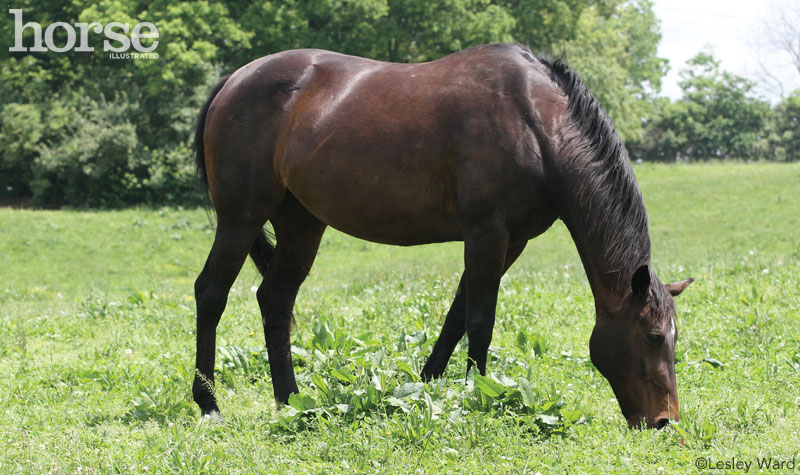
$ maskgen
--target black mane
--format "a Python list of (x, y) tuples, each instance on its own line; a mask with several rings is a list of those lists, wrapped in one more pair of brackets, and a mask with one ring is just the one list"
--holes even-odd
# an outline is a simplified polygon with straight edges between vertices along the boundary
[(602, 270), (609, 275), (616, 284), (629, 286), (632, 273), (641, 265), (649, 264), (651, 252), (646, 209), (626, 150), (610, 119), (576, 72), (572, 70), (564, 60), (537, 55), (537, 59), (550, 71), (551, 78), (566, 95), (570, 120), (561, 123), (560, 131), (564, 140), (558, 153), (567, 159), (568, 174), (573, 176), (571, 189), (575, 192), (577, 208), (575, 215), (588, 239), (598, 240), (604, 253)]

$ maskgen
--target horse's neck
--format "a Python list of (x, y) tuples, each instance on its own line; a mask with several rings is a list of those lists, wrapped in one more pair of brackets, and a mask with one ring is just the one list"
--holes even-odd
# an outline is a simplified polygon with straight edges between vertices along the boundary
[(629, 163), (624, 162), (613, 165), (589, 162), (578, 166), (571, 166), (569, 172), (564, 177), (562, 201), (563, 205), (562, 218), (570, 232), (575, 243), (596, 299), (600, 294), (621, 297), (630, 289), (632, 273), (641, 265), (650, 264), (650, 244), (646, 212), (643, 200)]

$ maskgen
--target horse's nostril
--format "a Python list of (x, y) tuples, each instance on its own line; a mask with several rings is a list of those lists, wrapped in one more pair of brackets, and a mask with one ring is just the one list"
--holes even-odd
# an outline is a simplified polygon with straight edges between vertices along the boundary
[(664, 428), (665, 427), (669, 424), (669, 419), (667, 418), (661, 418), (656, 421), (655, 428), (660, 429)]

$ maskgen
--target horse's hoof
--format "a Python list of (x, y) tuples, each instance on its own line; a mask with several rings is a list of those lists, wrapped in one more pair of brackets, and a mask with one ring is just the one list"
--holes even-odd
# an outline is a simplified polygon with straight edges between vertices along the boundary
[(224, 420), (219, 411), (214, 410), (202, 415), (201, 422), (210, 422), (220, 424), (224, 424)]

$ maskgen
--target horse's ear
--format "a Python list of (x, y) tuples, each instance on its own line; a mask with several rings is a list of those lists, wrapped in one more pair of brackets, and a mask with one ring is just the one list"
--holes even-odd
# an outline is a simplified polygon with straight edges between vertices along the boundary
[(665, 283), (665, 287), (672, 296), (676, 296), (683, 292), (694, 280), (693, 278), (689, 278), (682, 281), (666, 284)]
[(651, 282), (650, 271), (648, 265), (642, 265), (633, 274), (631, 282), (631, 287), (633, 296), (642, 300), (646, 300), (649, 295), (649, 290)]

